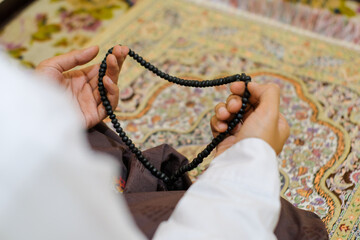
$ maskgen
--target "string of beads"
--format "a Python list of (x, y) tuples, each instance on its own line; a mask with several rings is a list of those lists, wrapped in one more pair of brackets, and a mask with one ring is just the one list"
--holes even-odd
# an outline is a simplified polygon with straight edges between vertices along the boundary
[(178, 85), (189, 87), (201, 88), (218, 86), (231, 83), (237, 81), (241, 81), (245, 82), (245, 91), (242, 100), (242, 106), (240, 110), (228, 124), (228, 127), (226, 131), (217, 135), (193, 160), (193, 161), (179, 168), (172, 176), (168, 176), (149, 162), (143, 154), (141, 150), (134, 145), (133, 141), (129, 138), (120, 125), (109, 101), (106, 95), (106, 91), (103, 82), (103, 78), (105, 75), (107, 67), (106, 60), (107, 56), (112, 53), (113, 48), (110, 48), (107, 53), (100, 66), (98, 78), (98, 89), (100, 94), (101, 100), (112, 123), (114, 128), (122, 140), (136, 157), (151, 174), (161, 180), (167, 185), (171, 185), (180, 177), (185, 173), (197, 167), (216, 147), (220, 142), (224, 140), (229, 133), (241, 122), (242, 122), (245, 111), (248, 105), (250, 94), (247, 87), (248, 83), (251, 81), (251, 77), (243, 73), (217, 79), (200, 81), (196, 80), (187, 80), (172, 76), (159, 70), (159, 69), (148, 62), (132, 50), (130, 48), (128, 55), (136, 61), (142, 66), (161, 78)]

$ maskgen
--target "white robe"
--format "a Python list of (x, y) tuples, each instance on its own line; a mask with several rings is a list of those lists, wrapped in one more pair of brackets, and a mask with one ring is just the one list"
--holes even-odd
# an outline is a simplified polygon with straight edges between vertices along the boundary
[[(110, 156), (96, 153), (90, 149), (84, 132), (81, 114), (68, 93), (50, 80), (36, 79), (31, 72), (21, 69), (13, 62), (0, 54), (1, 89), (0, 99), (0, 239), (5, 240), (17, 239), (40, 240), (74, 239), (78, 240), (146, 239), (134, 223), (122, 195), (114, 191), (112, 180), (119, 166)], [(213, 160), (208, 170), (190, 188), (179, 202), (174, 212), (168, 221), (162, 223), (155, 234), (154, 239), (255, 239), (276, 239), (273, 232), (278, 221), (280, 210), (278, 170), (275, 151), (265, 142), (254, 138), (241, 141)]]

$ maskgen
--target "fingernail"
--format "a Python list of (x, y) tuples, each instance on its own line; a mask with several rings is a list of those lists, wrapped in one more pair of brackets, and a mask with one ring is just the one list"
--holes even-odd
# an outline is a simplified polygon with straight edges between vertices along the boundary
[(97, 46), (91, 46), (89, 47), (84, 49), (83, 52), (86, 52), (93, 51), (93, 49)]
[(231, 108), (236, 107), (236, 100), (235, 99), (231, 99), (228, 103), (228, 106), (231, 107)]
[(129, 50), (127, 47), (126, 47), (121, 47), (121, 52), (124, 57), (125, 59), (128, 54)]
[(227, 111), (225, 107), (221, 107), (218, 109), (218, 113), (221, 115), (226, 114)]
[(227, 128), (227, 124), (220, 122), (217, 123), (218, 129), (226, 129)]
[(249, 82), (248, 87), (250, 86), (255, 87), (257, 87), (259, 84), (255, 82)]

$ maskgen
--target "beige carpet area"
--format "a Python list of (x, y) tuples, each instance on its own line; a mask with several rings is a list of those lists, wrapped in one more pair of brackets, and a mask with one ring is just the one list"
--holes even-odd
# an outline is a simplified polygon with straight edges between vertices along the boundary
[[(147, 0), (140, 3), (120, 20), (113, 24), (103, 33), (94, 38), (90, 44), (100, 44), (102, 53), (98, 60), (99, 62), (109, 47), (117, 44), (127, 45), (158, 67), (169, 74), (185, 78), (208, 79), (243, 72), (250, 74), (256, 82), (273, 82), (279, 85), (282, 91), (281, 110), (291, 124), (291, 135), (279, 159), (283, 196), (299, 208), (310, 210), (320, 215), (327, 226), (331, 239), (355, 239), (359, 234), (360, 210), (360, 193), (358, 180), (360, 175), (359, 158), (359, 105), (359, 65), (360, 57), (358, 49), (300, 30), (272, 22), (252, 14), (232, 9), (215, 9), (202, 1), (196, 4), (185, 1), (165, 1)], [(228, 93), (227, 87), (220, 87), (212, 89), (192, 89), (176, 86), (163, 81), (128, 59), (119, 80), (119, 85), (123, 96), (118, 106), (117, 114), (125, 130), (143, 149), (163, 143), (169, 143), (191, 158), (206, 144), (211, 140), (209, 121), (213, 108), (217, 102), (224, 101)], [(206, 163), (190, 173), (194, 180), (205, 168), (210, 159)]]

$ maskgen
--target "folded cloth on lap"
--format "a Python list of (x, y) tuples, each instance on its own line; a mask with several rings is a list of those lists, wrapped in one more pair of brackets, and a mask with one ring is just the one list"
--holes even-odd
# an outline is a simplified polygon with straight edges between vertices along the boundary
[[(130, 210), (138, 226), (149, 239), (152, 238), (157, 228), (161, 222), (168, 219), (186, 190), (191, 186), (191, 182), (187, 175), (183, 176), (177, 183), (175, 189), (171, 191), (159, 180), (153, 176), (137, 161), (135, 157), (117, 135), (102, 122), (88, 131), (88, 138), (91, 145), (94, 150), (105, 152), (113, 156), (120, 162), (121, 168), (118, 173), (126, 182), (124, 192), (124, 196), (128, 204)], [(281, 208), (280, 217), (275, 232), (276, 237), (280, 240), (322, 240), (329, 239), (325, 225), (317, 215), (311, 212), (299, 209), (295, 207), (285, 199), (281, 198)], [(169, 175), (181, 166), (188, 163), (188, 160), (174, 149), (168, 145), (164, 144), (144, 151), (144, 154), (151, 163), (156, 167)]]

